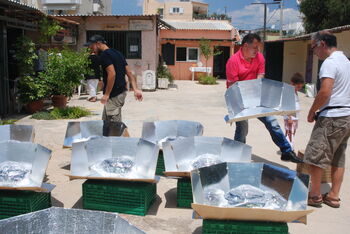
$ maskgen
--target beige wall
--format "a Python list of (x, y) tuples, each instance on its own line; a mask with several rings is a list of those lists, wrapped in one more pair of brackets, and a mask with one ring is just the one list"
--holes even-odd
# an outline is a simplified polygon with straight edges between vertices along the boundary
[[(143, 5), (143, 14), (157, 14), (158, 12), (157, 13), (158, 8), (163, 8), (163, 19), (174, 20), (192, 20), (193, 18), (193, 7), (195, 6), (199, 6), (203, 8), (208, 8), (207, 4), (192, 2), (175, 2), (177, 1), (169, 2), (159, 2), (155, 0), (144, 0)], [(183, 13), (170, 13), (170, 9), (173, 7), (179, 7), (183, 9)]]
[[(142, 59), (127, 59), (128, 64), (135, 73), (136, 76), (142, 76), (142, 72), (149, 69), (155, 71), (158, 64), (158, 47), (159, 41), (157, 35), (157, 31), (156, 18), (152, 16), (153, 22), (153, 30), (147, 31), (141, 31), (142, 43), (141, 41), (142, 53), (141, 51)], [(129, 20), (132, 19), (136, 20), (137, 19), (149, 19), (151, 18), (139, 17), (102, 16), (91, 17), (82, 18), (80, 17), (65, 17), (80, 23), (79, 27), (79, 31), (77, 47), (78, 49), (83, 47), (83, 44), (87, 41), (86, 34), (86, 30), (105, 30), (106, 25), (115, 25), (119, 26), (121, 31), (128, 31)], [(141, 82), (138, 80), (139, 86)]]
[(336, 33), (335, 35), (337, 38), (338, 46), (338, 50), (343, 51), (346, 56), (349, 57), (350, 57), (350, 31), (344, 31), (340, 33)]
[[(307, 52), (307, 46), (311, 44), (310, 40), (305, 41), (285, 41), (284, 46), (284, 51), (283, 74), (283, 82), (289, 82), (291, 76), (296, 72), (300, 72), (304, 77), (306, 72)], [(350, 31), (342, 31), (344, 32), (334, 34), (337, 38), (338, 46), (338, 50), (343, 51), (346, 56), (350, 58), (350, 48), (349, 44), (350, 38)], [(318, 67), (319, 59), (315, 54), (313, 57), (312, 79), (312, 83), (316, 83), (318, 78)]]
[(282, 81), (285, 82), (289, 83), (291, 76), (297, 72), (298, 72), (305, 76), (306, 69), (307, 51), (307, 41), (293, 41), (289, 42), (285, 42), (284, 45), (284, 51), (283, 72), (283, 77)]

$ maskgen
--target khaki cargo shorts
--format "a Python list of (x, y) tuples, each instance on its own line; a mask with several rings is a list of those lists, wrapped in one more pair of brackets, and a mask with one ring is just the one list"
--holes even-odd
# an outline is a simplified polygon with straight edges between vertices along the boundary
[(310, 164), (317, 166), (321, 168), (325, 168), (330, 165), (341, 168), (345, 168), (345, 153), (347, 146), (347, 142), (349, 138), (350, 134), (350, 116), (343, 117), (321, 117), (317, 120), (312, 132), (309, 142), (305, 151), (304, 162)]
[(106, 104), (105, 104), (102, 116), (102, 120), (105, 120), (113, 122), (121, 122), (122, 120), (122, 116), (121, 109), (123, 106), (125, 102), (125, 97), (126, 99), (127, 92), (123, 92), (117, 96), (110, 98)]

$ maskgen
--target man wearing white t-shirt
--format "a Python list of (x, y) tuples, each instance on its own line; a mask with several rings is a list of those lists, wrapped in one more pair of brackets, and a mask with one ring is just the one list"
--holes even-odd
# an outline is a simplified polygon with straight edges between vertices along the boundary
[[(350, 62), (345, 55), (341, 51), (337, 51), (337, 42), (336, 37), (328, 32), (324, 31), (313, 34), (311, 43), (314, 54), (324, 61), (321, 67), (319, 77), (321, 84), (321, 88), (314, 101), (308, 115), (308, 122), (316, 121), (315, 125), (305, 152), (305, 158), (304, 162), (310, 164), (311, 188), (309, 195), (308, 204), (317, 207), (321, 207), (323, 203), (335, 208), (340, 207), (340, 203), (339, 194), (344, 174), (345, 162), (345, 153), (350, 133)], [(321, 185), (321, 178), (324, 168), (330, 165), (332, 166), (332, 187), (328, 193), (321, 195), (320, 187)]]

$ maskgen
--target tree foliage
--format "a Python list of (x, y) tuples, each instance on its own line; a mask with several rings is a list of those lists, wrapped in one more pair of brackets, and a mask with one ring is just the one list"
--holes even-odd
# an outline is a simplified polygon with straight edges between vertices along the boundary
[[(208, 67), (208, 60), (213, 56), (219, 55), (223, 52), (216, 49), (218, 48), (214, 46), (212, 49), (211, 42), (211, 41), (207, 39), (203, 38), (202, 37), (199, 44), (200, 52), (205, 58), (206, 62), (206, 67)], [(208, 72), (207, 70), (207, 74), (208, 76)]]
[(346, 0), (347, 1), (341, 0), (303, 0), (300, 5), (300, 10), (304, 15), (304, 23), (305, 29), (307, 33), (315, 32), (320, 30), (327, 29), (339, 26), (350, 24), (350, 1)]

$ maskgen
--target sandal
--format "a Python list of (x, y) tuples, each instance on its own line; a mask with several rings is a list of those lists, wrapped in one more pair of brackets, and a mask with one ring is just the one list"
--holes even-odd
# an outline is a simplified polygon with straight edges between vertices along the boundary
[(97, 100), (97, 98), (95, 97), (91, 97), (87, 100), (91, 102), (96, 102)]
[(333, 208), (339, 208), (340, 206), (340, 200), (339, 198), (335, 199), (337, 198), (332, 198), (328, 196), (328, 193), (327, 193), (323, 195), (323, 203)]
[(318, 196), (316, 196), (310, 197), (309, 195), (308, 200), (308, 205), (311, 206), (319, 208), (322, 207), (323, 199), (322, 200), (322, 195)]

